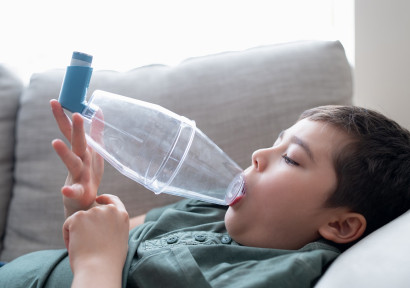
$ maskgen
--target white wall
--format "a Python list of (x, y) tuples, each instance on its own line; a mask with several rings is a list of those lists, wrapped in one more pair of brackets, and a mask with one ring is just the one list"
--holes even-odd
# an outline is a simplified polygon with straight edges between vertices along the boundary
[(306, 39), (333, 39), (350, 40), (343, 43), (349, 51), (353, 50), (349, 20), (352, 0), (206, 0), (199, 1), (185, 0), (152, 0), (146, 1), (124, 0), (111, 1), (91, 0), (36, 0), (0, 1), (0, 23), (0, 61), (8, 66), (27, 83), (33, 73), (55, 68), (65, 68), (69, 62), (73, 51), (80, 51), (93, 55), (93, 66), (95, 70), (103, 69), (125, 71), (140, 66), (159, 63), (170, 65), (175, 65), (186, 58), (211, 54), (234, 50), (242, 50), (257, 46)]
[(392, 118), (410, 130), (410, 0), (355, 0), (355, 7), (355, 104), (375, 109)]

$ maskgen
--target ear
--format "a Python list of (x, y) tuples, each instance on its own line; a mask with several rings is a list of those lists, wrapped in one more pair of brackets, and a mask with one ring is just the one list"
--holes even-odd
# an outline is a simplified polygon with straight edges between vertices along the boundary
[(362, 236), (366, 228), (366, 220), (364, 216), (358, 213), (346, 212), (342, 214), (321, 226), (318, 231), (321, 236), (326, 239), (336, 243), (342, 244), (349, 243), (356, 240)]

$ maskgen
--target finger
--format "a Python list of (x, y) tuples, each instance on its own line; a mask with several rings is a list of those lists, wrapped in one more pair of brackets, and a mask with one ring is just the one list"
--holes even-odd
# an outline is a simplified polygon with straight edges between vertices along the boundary
[(54, 117), (55, 118), (57, 123), (60, 130), (63, 134), (66, 139), (71, 142), (71, 135), (72, 125), (71, 121), (67, 115), (65, 114), (63, 109), (58, 101), (54, 99), (53, 98), (50, 102), (50, 103)]
[(87, 148), (87, 144), (85, 134), (84, 126), (82, 117), (78, 113), (74, 113), (72, 117), (73, 126), (71, 139), (72, 149), (73, 152), (80, 157), (83, 158)]
[(54, 149), (67, 168), (70, 174), (72, 174), (74, 178), (75, 177), (82, 171), (82, 162), (80, 158), (70, 150), (67, 146), (63, 141), (59, 139), (56, 139), (52, 141), (52, 145)]
[(70, 231), (71, 217), (67, 218), (63, 225), (62, 229), (63, 237), (66, 249), (69, 250), (69, 235)]
[(97, 197), (96, 200), (97, 203), (103, 205), (107, 205), (111, 204), (115, 206), (118, 210), (121, 210), (126, 212), (126, 209), (123, 203), (120, 199), (120, 198), (114, 195), (108, 194), (104, 194)]
[(62, 195), (68, 198), (73, 200), (77, 199), (81, 199), (84, 194), (84, 189), (82, 185), (78, 184), (72, 184), (74, 185), (67, 186), (63, 186), (61, 190)]

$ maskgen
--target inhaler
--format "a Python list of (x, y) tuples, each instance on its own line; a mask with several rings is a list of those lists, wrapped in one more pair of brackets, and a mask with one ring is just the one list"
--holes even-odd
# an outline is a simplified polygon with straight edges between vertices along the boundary
[(87, 103), (85, 99), (92, 73), (92, 56), (84, 53), (74, 52), (72, 57), (71, 64), (67, 68), (60, 94), (59, 101), (63, 108), (73, 113), (80, 113), (84, 120), (87, 143), (107, 161), (121, 173), (157, 194), (164, 193), (200, 200), (222, 205), (230, 205), (235, 199), (243, 194), (244, 184), (243, 170), (196, 126), (195, 122), (166, 109), (158, 105), (115, 94), (97, 90), (93, 93)]

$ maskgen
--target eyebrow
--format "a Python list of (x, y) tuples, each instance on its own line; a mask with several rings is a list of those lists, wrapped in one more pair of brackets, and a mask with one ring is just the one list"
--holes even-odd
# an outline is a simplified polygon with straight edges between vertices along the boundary
[[(293, 143), (299, 145), (307, 154), (311, 161), (315, 162), (315, 160), (312, 151), (307, 143), (298, 137), (296, 136), (292, 136), (290, 140), (292, 144)], [(282, 130), (277, 138), (282, 139), (286, 131), (284, 130)]]

